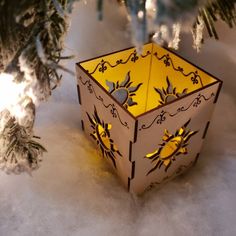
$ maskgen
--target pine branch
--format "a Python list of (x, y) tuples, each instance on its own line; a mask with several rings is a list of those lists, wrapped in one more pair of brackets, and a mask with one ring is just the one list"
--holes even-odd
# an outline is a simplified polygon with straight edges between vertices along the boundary
[[(56, 0), (52, 1), (48, 0), (34, 1), (35, 0), (27, 1), (22, 5), (21, 13), (17, 18), (18, 24), (16, 24), (15, 19), (9, 18), (8, 15), (15, 16), (17, 10), (14, 6), (13, 0), (9, 0), (1, 9), (8, 8), (7, 16), (2, 10), (3, 15), (0, 20), (0, 26), (4, 25), (5, 21), (8, 21), (8, 28), (5, 32), (1, 32), (1, 39), (3, 51), (0, 51), (0, 54), (3, 59), (4, 72), (17, 74), (18, 81), (23, 81), (25, 76), (24, 70), (21, 66), (19, 62), (20, 57), (23, 57), (25, 63), (22, 67), (28, 65), (29, 69), (34, 70), (38, 81), (42, 90), (42, 94), (41, 99), (46, 98), (50, 95), (51, 88), (56, 86), (53, 76), (60, 77), (56, 75), (57, 73), (56, 69), (60, 59), (60, 55), (63, 48), (63, 38), (67, 29), (66, 18), (62, 13), (62, 11), (65, 7), (65, 0)], [(43, 49), (43, 53), (47, 61), (51, 63), (44, 63), (37, 50), (37, 44), (36, 40), (38, 37)], [(29, 25), (25, 26), (26, 17), (28, 22), (32, 23)], [(24, 40), (22, 40), (19, 36), (21, 33)], [(10, 44), (11, 49), (7, 50)], [(31, 15), (28, 13), (30, 8)], [(11, 51), (13, 47), (15, 50)], [(28, 20), (32, 17), (31, 21)]]
[(6, 120), (5, 126), (0, 134), (0, 142), (2, 145), (0, 152), (0, 168), (8, 173), (13, 173), (18, 174), (24, 171), (29, 173), (33, 170), (37, 169), (39, 166), (43, 152), (46, 152), (46, 149), (40, 144), (34, 140), (31, 132), (32, 128), (33, 122), (29, 122), (31, 123), (30, 127), (26, 127), (19, 124), (14, 117), (12, 117), (9, 111), (6, 110), (1, 113), (1, 118)]
[[(10, 74), (16, 80), (12, 82), (13, 87), (23, 83), (26, 84), (24, 97), (20, 96), (21, 100), (17, 101), (8, 108), (0, 112), (0, 143), (1, 147), (0, 152), (0, 167), (8, 173), (12, 172), (17, 173), (24, 171), (30, 172), (30, 171), (38, 168), (42, 153), (46, 151), (44, 147), (33, 139), (33, 126), (35, 115), (33, 102), (38, 102), (46, 99), (51, 94), (51, 90), (56, 88), (61, 79), (61, 75), (58, 74), (57, 69), (66, 69), (59, 64), (63, 47), (64, 36), (67, 29), (67, 18), (65, 12), (67, 0), (23, 0), (16, 4), (14, 0), (10, 0), (6, 1), (0, 0), (0, 26), (1, 30), (0, 35), (0, 73)], [(11, 106), (20, 106), (25, 114), (23, 118), (19, 116)], [(32, 92), (27, 93), (27, 89), (34, 92), (31, 98), (28, 97)], [(1, 74), (1, 79), (5, 79), (4, 74)]]
[[(133, 41), (136, 45), (138, 47), (147, 41), (147, 34), (152, 36), (155, 35), (155, 38), (152, 37), (153, 40), (160, 44), (164, 43), (177, 49), (178, 47), (180, 29), (190, 32), (191, 31), (193, 35), (193, 47), (198, 51), (199, 51), (203, 42), (203, 34), (204, 28), (206, 28), (210, 36), (218, 39), (217, 31), (215, 27), (215, 21), (222, 20), (231, 28), (236, 25), (236, 0), (185, 0), (187, 1), (171, 0), (167, 1), (163, 0), (154, 0), (149, 2), (147, 7), (146, 0), (137, 1), (135, 0), (118, 0), (118, 2), (123, 3), (126, 7), (130, 16), (131, 22), (131, 28), (133, 32)], [(148, 15), (149, 10), (149, 20), (145, 19), (146, 14)], [(150, 12), (156, 12), (155, 16)], [(191, 26), (191, 22), (193, 23), (193, 27)], [(176, 26), (178, 26), (178, 30), (176, 30)], [(141, 5), (145, 6), (142, 9)]]
[(208, 33), (210, 37), (214, 37), (215, 39), (219, 39), (217, 32), (215, 28), (215, 22), (219, 20), (220, 19), (226, 23), (230, 28), (236, 26), (236, 7), (235, 9), (236, 0), (213, 0), (208, 2), (205, 6), (200, 8), (199, 11), (199, 15), (203, 20), (207, 29)]

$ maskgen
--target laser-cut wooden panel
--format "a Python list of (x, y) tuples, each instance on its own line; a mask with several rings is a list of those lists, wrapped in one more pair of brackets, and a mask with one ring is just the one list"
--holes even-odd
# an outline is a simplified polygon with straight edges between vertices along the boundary
[(143, 53), (139, 56), (134, 48), (121, 51), (76, 64), (79, 98), (81, 106), (81, 117), (84, 130), (100, 151), (103, 157), (113, 166), (114, 170), (120, 177), (127, 188), (132, 192), (141, 193), (145, 190), (168, 180), (193, 165), (199, 157), (199, 153), (208, 128), (213, 110), (218, 97), (222, 82), (188, 62), (160, 46), (151, 43), (144, 46)]

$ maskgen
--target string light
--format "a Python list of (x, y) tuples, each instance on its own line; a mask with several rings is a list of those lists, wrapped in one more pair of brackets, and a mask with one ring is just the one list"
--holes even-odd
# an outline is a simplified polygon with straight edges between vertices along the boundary
[(143, 11), (139, 11), (138, 14), (137, 14), (139, 19), (142, 20), (144, 16), (144, 12)]
[(36, 97), (35, 98), (34, 92), (31, 86), (30, 87), (30, 82), (25, 81), (23, 82), (16, 82), (14, 76), (10, 74), (5, 73), (1, 73), (0, 76), (0, 112), (4, 111), (6, 108), (16, 119), (21, 120), (26, 116), (26, 113), (25, 108), (29, 102), (34, 101), (35, 101)]

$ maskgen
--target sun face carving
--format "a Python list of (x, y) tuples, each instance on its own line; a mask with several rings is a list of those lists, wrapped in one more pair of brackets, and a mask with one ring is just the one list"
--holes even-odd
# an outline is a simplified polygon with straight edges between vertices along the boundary
[(146, 158), (150, 159), (152, 163), (155, 163), (154, 167), (146, 174), (148, 175), (152, 172), (158, 168), (160, 169), (164, 164), (165, 170), (166, 173), (173, 161), (175, 161), (178, 156), (182, 154), (182, 155), (186, 155), (188, 152), (187, 148), (190, 138), (198, 132), (199, 131), (195, 131), (187, 130), (187, 127), (190, 122), (190, 119), (189, 121), (185, 123), (182, 127), (175, 132), (175, 134), (170, 134), (166, 129), (163, 138), (162, 137), (163, 142), (164, 143), (160, 144), (160, 148), (156, 150), (152, 153), (146, 155), (145, 158)]
[(94, 113), (92, 117), (87, 113), (88, 118), (91, 124), (92, 130), (93, 128), (93, 133), (90, 134), (93, 139), (95, 140), (98, 146), (102, 153), (102, 155), (108, 157), (106, 158), (110, 158), (115, 168), (116, 168), (115, 155), (116, 152), (119, 156), (122, 156), (118, 149), (116, 147), (113, 140), (111, 139), (110, 135), (110, 131), (112, 127), (111, 124), (105, 123), (99, 118), (96, 108), (94, 106)]
[(181, 97), (187, 94), (187, 88), (186, 88), (180, 93), (178, 93), (175, 86), (174, 88), (170, 81), (168, 77), (168, 75), (166, 79), (167, 83), (167, 87), (166, 89), (164, 88), (161, 89), (157, 88), (154, 87), (155, 91), (160, 95), (160, 99), (159, 101), (160, 105), (164, 105), (165, 104)]
[(141, 83), (136, 86), (130, 87), (132, 84), (133, 83), (130, 78), (130, 71), (129, 71), (126, 76), (125, 80), (120, 83), (117, 81), (116, 83), (106, 80), (106, 83), (109, 88), (108, 91), (117, 101), (127, 109), (129, 107), (137, 104), (138, 103), (133, 101), (133, 96), (137, 95), (135, 93), (139, 88), (142, 84), (143, 83)]

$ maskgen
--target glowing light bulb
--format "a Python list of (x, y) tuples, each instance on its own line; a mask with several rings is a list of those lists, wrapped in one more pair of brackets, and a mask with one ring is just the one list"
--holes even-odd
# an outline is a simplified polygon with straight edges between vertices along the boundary
[(14, 81), (14, 76), (10, 74), (9, 74), (4, 73), (0, 74), (0, 109), (1, 111), (5, 109), (9, 106), (15, 103), (18, 99), (21, 88), (20, 87), (22, 86), (17, 86), (15, 82)]
[(0, 111), (2, 111), (6, 109), (10, 111), (10, 113), (16, 117), (22, 119), (25, 115), (25, 105), (26, 107), (25, 101), (29, 99), (30, 98), (35, 98), (32, 90), (27, 82), (22, 82), (20, 83), (16, 82), (14, 76), (10, 74), (5, 73), (1, 73), (0, 76)]
[(146, 0), (145, 7), (147, 12), (147, 16), (153, 18), (155, 18), (156, 14), (156, 0)]
[(143, 11), (139, 11), (138, 13), (138, 17), (139, 19), (143, 19), (144, 15), (144, 12)]

